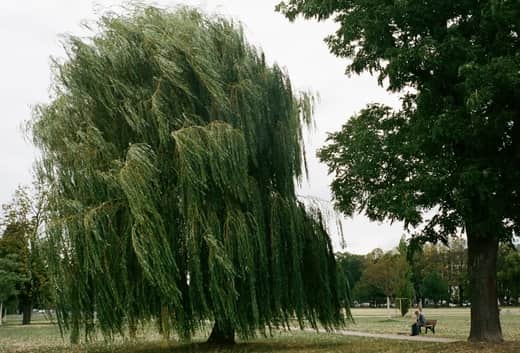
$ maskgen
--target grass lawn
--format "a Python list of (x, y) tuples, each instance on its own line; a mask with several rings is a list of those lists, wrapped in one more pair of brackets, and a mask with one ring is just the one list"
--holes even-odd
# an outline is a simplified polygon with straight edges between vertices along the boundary
[[(347, 329), (356, 331), (386, 333), (391, 333), (410, 332), (410, 326), (415, 320), (412, 309), (403, 319), (395, 308), (390, 310), (390, 318), (386, 309), (361, 309), (353, 308), (352, 312), (356, 323), (346, 325)], [(425, 308), (423, 312), (427, 319), (438, 319), (435, 336), (465, 340), (469, 336), (470, 326), (470, 308)], [(500, 316), (503, 335), (505, 340), (509, 340), (520, 339), (520, 308), (502, 307)]]
[[(260, 338), (246, 342), (240, 342), (231, 348), (213, 347), (203, 344), (204, 337), (197, 337), (192, 344), (184, 344), (161, 341), (157, 334), (145, 331), (137, 342), (130, 342), (119, 339), (112, 343), (106, 343), (101, 339), (93, 344), (71, 347), (66, 340), (62, 340), (57, 327), (37, 317), (35, 323), (29, 326), (21, 326), (17, 324), (18, 318), (11, 317), (7, 325), (0, 327), (0, 352), (69, 353), (155, 353), (219, 352), (224, 353), (268, 352), (315, 353), (319, 352), (376, 353), (445, 353), (494, 352), (499, 353), (520, 352), (520, 309), (502, 309), (501, 316), (505, 338), (510, 341), (500, 345), (474, 345), (463, 341), (455, 343), (426, 343), (343, 336), (331, 333), (313, 333), (296, 331), (277, 333), (271, 338)], [(393, 333), (404, 332), (408, 330), (411, 318), (401, 318), (393, 317), (389, 319), (385, 309), (353, 309), (357, 324), (349, 324), (346, 329), (380, 333)], [(469, 328), (469, 309), (425, 309), (425, 313), (428, 318), (439, 319), (437, 337), (457, 337), (465, 341)]]

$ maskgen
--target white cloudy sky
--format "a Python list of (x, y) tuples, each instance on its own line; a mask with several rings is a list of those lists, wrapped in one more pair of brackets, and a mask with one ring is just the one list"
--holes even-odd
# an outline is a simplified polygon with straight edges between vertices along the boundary
[[(122, 2), (113, 0), (26, 0), (21, 1), (0, 1), (0, 41), (2, 48), (0, 56), (0, 205), (8, 201), (17, 185), (30, 183), (32, 165), (37, 153), (24, 136), (21, 127), (30, 117), (32, 106), (48, 101), (51, 80), (50, 57), (65, 57), (61, 44), (64, 34), (85, 34), (79, 23), (85, 20), (92, 21), (104, 10), (117, 10)], [(315, 150), (324, 143), (326, 132), (337, 131), (348, 117), (370, 102), (382, 102), (392, 105), (397, 104), (397, 99), (378, 86), (375, 77), (365, 76), (348, 78), (344, 74), (346, 62), (331, 55), (322, 39), (337, 27), (332, 23), (318, 23), (300, 20), (292, 24), (273, 10), (278, 0), (186, 0), (182, 1), (155, 1), (149, 3), (164, 6), (174, 6), (180, 3), (197, 6), (208, 12), (223, 14), (239, 20), (243, 23), (249, 40), (264, 49), (268, 58), (286, 67), (296, 88), (309, 89), (319, 93), (321, 100), (316, 111), (317, 130), (312, 137), (308, 148), (310, 179), (298, 193), (329, 200), (330, 194), (328, 187), (331, 180), (325, 167), (315, 159)], [(344, 221), (344, 229), (347, 251), (364, 254), (377, 246), (386, 250), (396, 246), (402, 232), (402, 226), (372, 223), (362, 216), (358, 216)]]

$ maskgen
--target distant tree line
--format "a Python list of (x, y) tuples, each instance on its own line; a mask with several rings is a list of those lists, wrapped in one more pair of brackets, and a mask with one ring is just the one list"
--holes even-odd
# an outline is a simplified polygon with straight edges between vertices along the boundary
[[(338, 254), (338, 264), (346, 274), (352, 293), (353, 304), (361, 305), (384, 305), (388, 297), (398, 308), (406, 299), (410, 305), (416, 305), (420, 302), (424, 305), (440, 306), (454, 305), (463, 306), (470, 305), (470, 294), (467, 264), (467, 246), (465, 240), (459, 238), (451, 241), (448, 246), (441, 244), (427, 244), (412, 252), (408, 244), (402, 239), (398, 247), (387, 252), (377, 248), (365, 255), (352, 254), (347, 252)], [(502, 244), (499, 249), (497, 277), (499, 300), (500, 305), (518, 305), (520, 301), (520, 246), (511, 244)]]

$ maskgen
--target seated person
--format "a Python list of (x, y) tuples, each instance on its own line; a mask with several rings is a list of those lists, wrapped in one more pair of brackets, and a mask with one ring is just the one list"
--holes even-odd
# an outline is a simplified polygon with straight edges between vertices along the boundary
[(418, 310), (416, 310), (415, 313), (416, 317), (416, 321), (412, 326), (412, 336), (419, 335), (421, 331), (421, 329), (420, 328), (425, 326), (426, 322), (425, 316)]

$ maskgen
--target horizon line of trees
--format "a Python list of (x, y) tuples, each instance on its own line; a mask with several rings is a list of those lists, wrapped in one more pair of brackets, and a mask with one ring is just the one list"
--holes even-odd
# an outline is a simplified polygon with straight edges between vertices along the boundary
[[(399, 302), (408, 297), (410, 305), (438, 306), (446, 306), (450, 305), (465, 306), (470, 306), (470, 293), (467, 263), (467, 241), (463, 238), (454, 238), (446, 245), (440, 243), (436, 244), (427, 243), (413, 252), (406, 240), (402, 238), (398, 246), (386, 252), (378, 247), (364, 255), (345, 252), (337, 252), (338, 265), (345, 273), (352, 291), (352, 300), (353, 306), (385, 306), (388, 299), (398, 308)], [(498, 297), (500, 305), (520, 305), (520, 245), (512, 243), (500, 244), (497, 267), (497, 275)]]

